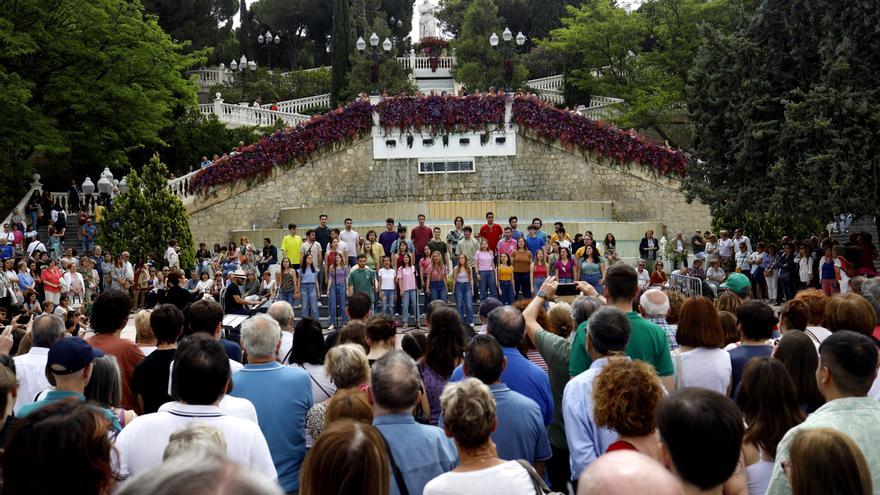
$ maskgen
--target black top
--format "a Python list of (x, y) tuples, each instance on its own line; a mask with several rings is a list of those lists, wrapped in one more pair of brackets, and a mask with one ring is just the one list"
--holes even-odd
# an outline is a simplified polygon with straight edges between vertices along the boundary
[(321, 246), (322, 252), (326, 252), (328, 245), (331, 239), (330, 229), (327, 227), (320, 227), (320, 226), (315, 229), (316, 236), (316, 240)]
[(168, 389), (170, 365), (174, 358), (176, 349), (169, 349), (165, 350), (155, 350), (145, 358), (140, 364), (135, 367), (132, 379), (132, 391), (143, 399), (144, 414), (157, 412), (158, 408), (163, 404), (173, 400), (168, 394)]
[(232, 314), (249, 315), (250, 313), (245, 309), (243, 305), (236, 302), (234, 297), (237, 296), (242, 297), (240, 289), (236, 284), (232, 283), (227, 286), (224, 301), (226, 314)]
[(179, 286), (174, 286), (169, 289), (167, 289), (161, 303), (172, 304), (179, 308), (182, 311), (192, 302), (193, 296), (189, 291)]

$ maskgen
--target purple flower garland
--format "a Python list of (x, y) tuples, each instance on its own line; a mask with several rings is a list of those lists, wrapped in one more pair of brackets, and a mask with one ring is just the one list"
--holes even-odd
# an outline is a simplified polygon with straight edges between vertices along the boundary
[[(504, 127), (504, 96), (485, 95), (461, 97), (396, 97), (383, 99), (375, 108), (367, 101), (359, 101), (321, 116), (314, 116), (309, 121), (262, 138), (258, 143), (245, 147), (240, 154), (224, 157), (195, 175), (189, 185), (189, 193), (204, 194), (216, 187), (244, 180), (252, 181), (267, 175), (277, 166), (286, 167), (312, 159), (334, 145), (349, 141), (372, 131), (372, 111), (378, 112), (380, 125), (386, 128), (409, 129), (439, 133), (489, 130)], [(513, 120), (524, 129), (531, 129), (538, 137), (554, 140), (613, 160), (619, 163), (634, 162), (659, 174), (680, 177), (685, 174), (688, 159), (682, 152), (658, 145), (635, 133), (621, 130), (606, 123), (554, 108), (536, 97), (515, 97), (513, 104)]]

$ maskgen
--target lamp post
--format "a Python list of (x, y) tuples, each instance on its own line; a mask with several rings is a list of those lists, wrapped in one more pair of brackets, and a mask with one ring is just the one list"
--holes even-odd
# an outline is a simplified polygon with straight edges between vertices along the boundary
[(241, 82), (241, 88), (242, 98), (244, 101), (245, 85), (245, 77), (246, 69), (249, 69), (251, 73), (256, 72), (257, 65), (255, 61), (249, 61), (244, 54), (237, 63), (234, 59), (230, 64), (230, 69), (234, 72), (232, 73), (238, 72), (238, 76), (236, 76)]
[(504, 65), (504, 73), (506, 84), (506, 92), (510, 93), (513, 74), (513, 64), (512, 59), (513, 55), (518, 48), (523, 46), (526, 40), (526, 36), (520, 31), (515, 38), (515, 46), (512, 41), (514, 39), (511, 31), (506, 27), (502, 34), (504, 44), (499, 46), (499, 37), (493, 32), (488, 41), (492, 47), (497, 49), (505, 56)]
[[(374, 31), (369, 39), (371, 60), (370, 75), (370, 81), (372, 86), (371, 95), (379, 95), (378, 84), (380, 53), (378, 49), (379, 41), (379, 37)], [(363, 54), (366, 49), (366, 43), (362, 37), (359, 37), (356, 43), (357, 50)], [(390, 39), (386, 37), (382, 44), (382, 50), (387, 54), (392, 48), (392, 43)]]
[(270, 30), (266, 31), (265, 35), (259, 35), (257, 39), (258, 43), (264, 47), (267, 51), (268, 63), (268, 67), (271, 71), (272, 66), (271, 63), (271, 51), (273, 47), (276, 47), (280, 44), (281, 38), (279, 34), (275, 34), (274, 37)]

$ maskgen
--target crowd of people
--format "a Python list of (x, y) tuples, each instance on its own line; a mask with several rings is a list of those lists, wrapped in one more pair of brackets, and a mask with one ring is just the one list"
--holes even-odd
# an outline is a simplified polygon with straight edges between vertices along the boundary
[[(560, 222), (548, 236), (536, 218), (521, 232), (514, 216), (502, 227), (490, 212), (477, 232), (459, 217), (446, 235), (421, 215), (411, 231), (389, 218), (384, 232), (359, 235), (348, 218), (341, 229), (329, 228), (326, 215), (302, 239), (292, 223), (278, 248), (267, 238), (259, 251), (245, 237), (225, 247), (200, 245), (195, 266), (181, 268), (176, 241), (170, 240), (164, 257), (133, 261), (95, 249), (78, 257), (71, 246), (56, 254), (36, 248), (3, 260), (0, 300), (0, 401), (6, 400), (0, 436), (4, 493), (296, 493), (455, 494), (615, 493), (868, 494), (880, 486), (880, 381), (877, 376), (880, 335), (880, 278), (874, 276), (871, 237), (863, 232), (841, 247), (821, 236), (798, 243), (797, 286), (782, 274), (796, 246), (783, 238), (784, 253), (775, 258), (770, 242), (752, 241), (740, 231), (656, 238), (647, 232), (634, 262), (622, 254), (612, 233), (596, 240), (590, 232), (570, 237)], [(706, 283), (701, 295), (681, 291), (671, 280), (674, 274)], [(327, 295), (330, 329), (321, 326), (321, 295)], [(228, 313), (246, 317), (232, 328), (223, 324)], [(122, 337), (134, 312), (135, 339)]]

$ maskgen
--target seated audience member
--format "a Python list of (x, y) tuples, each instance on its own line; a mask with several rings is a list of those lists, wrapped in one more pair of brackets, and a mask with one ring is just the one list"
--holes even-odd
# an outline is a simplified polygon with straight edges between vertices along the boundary
[(275, 359), (280, 346), (281, 330), (277, 322), (269, 316), (260, 314), (252, 317), (241, 325), (241, 340), (248, 357), (248, 363), (231, 377), (234, 385), (230, 394), (250, 401), (256, 409), (259, 425), (266, 439), (278, 476), (280, 486), (287, 492), (297, 492), (299, 485), (299, 471), (306, 452), (305, 431), (305, 421), (306, 413), (312, 405), (312, 381), (307, 371), (294, 366), (284, 366)]
[(228, 358), (220, 344), (209, 336), (200, 333), (183, 339), (180, 344), (176, 355), (172, 373), (172, 396), (177, 401), (165, 405), (168, 409), (139, 417), (126, 427), (116, 440), (116, 448), (119, 454), (118, 476), (122, 479), (142, 473), (160, 465), (170, 434), (191, 422), (197, 421), (216, 426), (222, 431), (228, 447), (227, 454), (236, 463), (253, 468), (273, 480), (278, 479), (268, 446), (259, 426), (253, 422), (225, 414), (217, 405), (225, 393), (230, 382), (230, 371)]
[(655, 411), (665, 392), (659, 379), (651, 366), (644, 362), (624, 359), (612, 359), (603, 368), (593, 382), (594, 419), (597, 426), (607, 428), (617, 433), (619, 438), (608, 446), (607, 452), (626, 450), (638, 451), (658, 461), (662, 461), (656, 425)]
[(51, 386), (47, 378), (46, 368), (47, 358), (50, 348), (65, 336), (65, 325), (62, 319), (54, 315), (44, 315), (34, 320), (32, 327), (32, 347), (24, 354), (20, 354), (14, 357), (15, 371), (18, 381), (18, 392), (15, 403), (15, 412), (17, 416), (21, 417), (20, 411), (23, 406), (33, 403), (39, 394)]
[[(553, 400), (548, 375), (536, 365), (523, 356), (518, 347), (522, 341), (525, 333), (525, 320), (520, 311), (511, 306), (501, 306), (492, 311), (487, 318), (488, 333), (502, 346), (507, 363), (500, 380), (511, 389), (535, 401), (541, 408), (544, 425), (550, 424), (553, 416)], [(464, 376), (463, 366), (458, 366), (453, 373), (450, 381), (460, 381)]]
[(485, 384), (474, 378), (467, 378), (461, 381), (447, 385), (441, 396), (441, 402), (444, 413), (444, 430), (447, 436), (453, 438), (459, 455), (460, 463), (456, 468), (431, 480), (424, 488), (424, 495), (438, 495), (452, 493), (464, 495), (483, 495), (489, 493), (502, 493), (512, 495), (533, 495), (536, 491), (533, 479), (540, 479), (530, 466), (513, 460), (507, 461), (500, 459), (490, 438), (498, 423), (495, 405), (491, 391)]
[(681, 308), (676, 337), (680, 347), (675, 351), (673, 358), (676, 372), (675, 381), (675, 388), (698, 387), (714, 391), (725, 395), (729, 393), (731, 385), (731, 368), (730, 355), (722, 349), (724, 336), (717, 310), (708, 298), (699, 296), (692, 298), (688, 298)]
[(871, 471), (867, 460), (858, 445), (847, 435), (831, 428), (817, 428), (799, 432), (793, 439), (788, 462), (782, 467), (786, 468), (786, 476), (791, 484), (793, 493), (799, 495), (852, 494), (870, 494), (876, 486), (872, 481)]
[(498, 458), (512, 460), (522, 459), (533, 465), (539, 473), (544, 473), (544, 462), (551, 457), (551, 453), (547, 430), (544, 426), (539, 405), (532, 400), (512, 390), (503, 383), (500, 378), (506, 363), (502, 348), (490, 335), (478, 335), (471, 342), (465, 354), (464, 371), (466, 376), (476, 378), (488, 386), (495, 403), (497, 422), (496, 429), (491, 434)]
[(580, 476), (581, 481), (578, 485), (577, 495), (643, 495), (647, 494), (658, 495), (680, 495), (684, 493), (680, 482), (666, 469), (658, 462), (643, 454), (626, 450), (607, 453), (595, 461)]
[(131, 300), (127, 293), (121, 290), (112, 289), (99, 295), (93, 304), (91, 322), (95, 334), (88, 341), (91, 346), (115, 357), (120, 369), (122, 384), (122, 399), (121, 406), (128, 410), (140, 411), (140, 407), (131, 386), (135, 367), (143, 361), (144, 355), (136, 344), (130, 340), (121, 337), (121, 333), (127, 324), (131, 307)]
[(800, 408), (805, 414), (811, 414), (826, 402), (819, 390), (816, 379), (816, 371), (818, 367), (819, 359), (814, 342), (805, 332), (791, 331), (782, 336), (773, 354), (785, 367), (794, 383)]
[(162, 404), (173, 400), (168, 392), (168, 386), (170, 374), (170, 366), (177, 348), (177, 342), (181, 335), (184, 322), (184, 315), (176, 306), (164, 304), (155, 309), (149, 314), (150, 325), (155, 335), (158, 346), (155, 351), (149, 354), (135, 369), (133, 376), (132, 388), (137, 397), (144, 414), (156, 412)]
[(198, 495), (235, 495), (239, 494), (258, 495), (282, 495), (283, 493), (271, 480), (258, 472), (236, 463), (220, 453), (198, 451), (181, 454), (162, 464), (126, 481), (115, 495), (171, 495), (175, 494)]
[(746, 426), (742, 449), (749, 494), (764, 494), (770, 481), (778, 443), (789, 429), (801, 423), (806, 416), (800, 409), (794, 384), (783, 364), (771, 357), (755, 357), (749, 361), (742, 376), (741, 387), (736, 402), (743, 414)]
[(2, 461), (3, 493), (44, 495), (68, 493), (109, 495), (113, 490), (115, 481), (111, 460), (111, 453), (113, 449), (111, 424), (100, 409), (80, 401), (63, 400), (38, 409), (18, 420), (17, 425), (5, 445)]
[(617, 433), (607, 428), (598, 428), (593, 418), (593, 383), (596, 377), (614, 356), (623, 356), (631, 333), (630, 320), (620, 309), (612, 307), (603, 307), (591, 316), (587, 330), (586, 345), (591, 358), (591, 364), (588, 370), (573, 378), (565, 387), (563, 401), (564, 426), (570, 454), (570, 471), (573, 480), (591, 463), (605, 452), (618, 437)]
[(697, 388), (686, 388), (673, 392), (661, 402), (657, 412), (657, 420), (664, 463), (681, 480), (686, 494), (721, 493), (723, 484), (733, 475), (739, 461), (744, 430), (742, 415), (732, 400), (712, 390)]
[[(368, 397), (374, 408), (373, 424), (387, 443), (391, 466), (396, 465), (408, 493), (413, 494), (422, 493), (426, 484), (431, 480), (455, 467), (458, 461), (454, 445), (447, 439), (442, 430), (436, 427), (417, 423), (413, 416), (413, 409), (421, 394), (421, 380), (416, 363), (405, 353), (395, 350), (386, 354), (373, 365), (368, 392)], [(403, 493), (395, 479), (392, 483), (392, 493), (397, 494)]]
[(742, 337), (740, 346), (730, 350), (729, 354), (732, 368), (731, 395), (735, 398), (740, 381), (746, 364), (753, 358), (770, 356), (773, 350), (771, 339), (776, 318), (772, 309), (768, 304), (757, 300), (746, 300), (737, 312), (738, 327)]
[(181, 455), (196, 453), (203, 453), (214, 452), (223, 455), (227, 452), (227, 445), (222, 432), (216, 427), (211, 425), (194, 422), (188, 424), (174, 432), (170, 435), (168, 444), (163, 453), (163, 460), (166, 461), (170, 458)]
[(880, 402), (867, 396), (877, 374), (878, 350), (871, 339), (861, 334), (845, 330), (839, 330), (824, 340), (819, 348), (819, 365), (816, 376), (820, 391), (827, 402), (813, 413), (800, 425), (789, 430), (779, 443), (772, 476), (767, 495), (792, 494), (790, 483), (784, 474), (783, 463), (789, 462), (789, 450), (793, 440), (799, 432), (820, 428), (830, 428), (850, 436), (862, 451), (869, 463), (873, 486), (880, 486)]
[(330, 424), (308, 453), (303, 464), (299, 495), (351, 494), (358, 493), (376, 495), (391, 495), (391, 473), (384, 440), (378, 430), (365, 423), (349, 420), (338, 420)]

